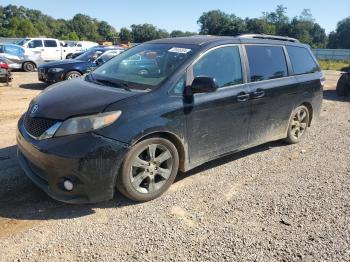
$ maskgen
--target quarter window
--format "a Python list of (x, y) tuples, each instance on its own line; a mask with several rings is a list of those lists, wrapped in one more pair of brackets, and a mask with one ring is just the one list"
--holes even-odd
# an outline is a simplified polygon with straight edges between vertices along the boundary
[(308, 50), (306, 48), (302, 47), (287, 46), (287, 50), (292, 64), (293, 70), (296, 75), (300, 74), (304, 74), (311, 73), (319, 71), (319, 68), (315, 61)]
[(206, 54), (201, 58), (196, 63), (193, 67), (193, 77), (204, 76), (213, 77), (217, 81), (219, 88), (243, 83), (242, 70), (240, 56), (238, 47), (234, 46), (228, 46), (215, 49)]
[(45, 47), (57, 47), (57, 44), (55, 40), (44, 40), (44, 43)]
[(250, 71), (250, 81), (253, 82), (279, 78), (286, 77), (288, 73), (287, 65), (283, 47), (275, 46), (255, 46), (246, 46), (246, 48), (248, 59)]
[(33, 40), (28, 43), (28, 47), (31, 48), (43, 47), (42, 40)]

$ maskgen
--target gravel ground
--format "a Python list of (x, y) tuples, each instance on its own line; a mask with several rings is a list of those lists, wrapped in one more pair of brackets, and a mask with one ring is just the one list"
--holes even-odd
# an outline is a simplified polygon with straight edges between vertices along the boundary
[(17, 163), (15, 152), (15, 125), (20, 112), (25, 111), (29, 101), (43, 86), (35, 82), (35, 74), (16, 73), (16, 81), (11, 88), (0, 86), (0, 261), (45, 261), (49, 260), (82, 261), (95, 260), (136, 261), (222, 261), (226, 260), (287, 261), (303, 260), (308, 261), (350, 261), (350, 99), (341, 99), (335, 95), (334, 86), (339, 74), (327, 71), (327, 82), (320, 121), (309, 129), (303, 142), (296, 145), (287, 145), (281, 142), (270, 143), (211, 162), (185, 174), (179, 174), (177, 181), (163, 197), (147, 203), (136, 204), (117, 194), (112, 201), (95, 205), (66, 205), (52, 200), (34, 186), (24, 175)]

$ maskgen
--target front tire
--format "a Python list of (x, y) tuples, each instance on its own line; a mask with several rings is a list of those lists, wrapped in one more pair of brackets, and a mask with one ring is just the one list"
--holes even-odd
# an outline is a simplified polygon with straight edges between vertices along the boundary
[(131, 149), (127, 154), (122, 166), (121, 171), (118, 177), (116, 186), (121, 193), (132, 200), (142, 202), (153, 200), (163, 194), (172, 184), (177, 174), (179, 165), (179, 157), (176, 147), (169, 141), (163, 138), (150, 138), (140, 142), (131, 148)]
[(337, 95), (340, 96), (348, 96), (350, 91), (350, 85), (348, 81), (348, 77), (349, 78), (347, 74), (342, 74), (337, 83), (336, 90)]
[(82, 76), (80, 72), (76, 71), (72, 71), (68, 72), (65, 76), (65, 80), (67, 80), (79, 78)]
[(26, 62), (24, 63), (23, 64), (23, 70), (26, 72), (34, 72), (36, 69), (36, 65), (34, 63), (30, 62)]
[(299, 106), (293, 111), (292, 116), (289, 123), (287, 137), (285, 140), (287, 143), (292, 144), (299, 143), (304, 135), (308, 127), (310, 117), (308, 108), (305, 106)]

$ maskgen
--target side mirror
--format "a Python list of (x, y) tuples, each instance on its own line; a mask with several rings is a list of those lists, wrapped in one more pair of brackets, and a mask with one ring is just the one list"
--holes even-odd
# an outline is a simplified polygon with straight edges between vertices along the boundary
[(104, 63), (105, 61), (101, 58), (97, 58), (99, 59), (95, 60), (95, 64), (99, 66), (100, 65)]
[(205, 93), (214, 92), (217, 90), (218, 86), (215, 79), (211, 77), (201, 76), (199, 76), (194, 79), (190, 88), (191, 88), (191, 90), (192, 94), (199, 93)]

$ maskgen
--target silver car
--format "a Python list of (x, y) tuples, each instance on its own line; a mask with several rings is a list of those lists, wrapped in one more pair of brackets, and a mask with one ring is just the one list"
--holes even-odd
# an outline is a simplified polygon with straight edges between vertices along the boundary
[(40, 54), (32, 52), (28, 54), (25, 53), (25, 49), (17, 45), (11, 44), (0, 44), (0, 58), (4, 60), (9, 66), (9, 68), (14, 69), (22, 69), (27, 72), (31, 72), (36, 70), (41, 63), (43, 63), (43, 61)]

